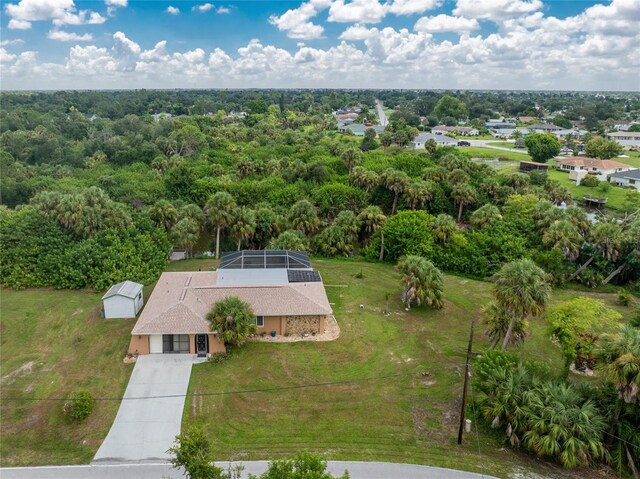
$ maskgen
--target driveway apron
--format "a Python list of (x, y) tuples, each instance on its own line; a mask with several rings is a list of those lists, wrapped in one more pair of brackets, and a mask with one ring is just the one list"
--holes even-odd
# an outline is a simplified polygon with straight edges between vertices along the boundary
[(147, 461), (168, 458), (167, 449), (172, 446), (176, 435), (180, 433), (182, 417), (192, 364), (197, 361), (194, 355), (182, 354), (151, 354), (138, 357), (114, 423), (94, 458), (93, 463), (132, 461)]

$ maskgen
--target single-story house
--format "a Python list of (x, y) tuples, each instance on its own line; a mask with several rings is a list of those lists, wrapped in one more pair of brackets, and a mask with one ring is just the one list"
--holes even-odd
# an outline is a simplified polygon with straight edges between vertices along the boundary
[(161, 118), (162, 119), (171, 119), (173, 115), (169, 113), (155, 113), (151, 115), (153, 119), (157, 122), (159, 122)]
[(479, 134), (479, 130), (477, 128), (460, 126), (453, 126), (439, 125), (431, 128), (431, 133), (438, 134), (445, 134), (451, 133), (458, 134), (464, 136), (475, 136)]
[(551, 124), (534, 124), (529, 126), (529, 129), (536, 131), (538, 133), (551, 133), (562, 130), (564, 129), (559, 126)]
[(489, 129), (494, 129), (515, 128), (516, 124), (512, 122), (503, 121), (499, 120), (490, 120), (485, 123), (485, 127)]
[(586, 130), (572, 129), (561, 129), (550, 132), (559, 138), (563, 139), (571, 135), (573, 139), (578, 139), (583, 137), (584, 135), (588, 133)]
[(607, 133), (607, 138), (617, 141), (620, 145), (625, 146), (640, 146), (640, 132), (635, 132), (619, 131), (617, 132)]
[(529, 161), (520, 161), (519, 167), (519, 171), (524, 173), (528, 173), (532, 171), (541, 171), (547, 173), (549, 165), (542, 163), (535, 162)]
[(437, 146), (457, 146), (457, 140), (453, 138), (446, 135), (439, 134), (427, 133), (424, 132), (417, 135), (413, 141), (408, 146), (413, 149), (425, 149), (425, 145), (428, 141), (432, 139), (436, 142)]
[(339, 124), (338, 127), (339, 131), (343, 132), (350, 131), (356, 136), (364, 137), (365, 133), (367, 129), (372, 129), (376, 132), (376, 136), (378, 136), (385, 131), (385, 127), (380, 125), (368, 125), (357, 123), (351, 123), (349, 124)]
[(104, 311), (104, 317), (108, 319), (117, 318), (135, 318), (142, 307), (144, 302), (143, 295), (143, 285), (130, 281), (125, 281), (114, 285), (110, 288), (102, 298)]
[[(568, 158), (560, 158), (555, 161), (556, 168), (563, 171), (574, 172), (582, 172), (594, 175), (607, 175), (619, 172), (631, 170), (633, 168), (629, 165), (612, 160), (604, 160), (582, 157), (572, 157)], [(577, 176), (574, 178), (570, 176), (571, 179), (578, 179)]]
[(622, 187), (630, 187), (640, 191), (640, 169), (635, 168), (631, 170), (619, 172), (608, 175), (608, 181)]
[(293, 335), (316, 334), (324, 332), (325, 320), (333, 314), (320, 274), (312, 269), (307, 253), (294, 251), (242, 251), (223, 254), (220, 267), (217, 271), (197, 272), (167, 272), (163, 273), (131, 333), (129, 354), (186, 353), (202, 355), (225, 351), (225, 347), (217, 332), (212, 330), (207, 316), (217, 302), (231, 296), (238, 297), (249, 304), (256, 316), (257, 332), (273, 335)]

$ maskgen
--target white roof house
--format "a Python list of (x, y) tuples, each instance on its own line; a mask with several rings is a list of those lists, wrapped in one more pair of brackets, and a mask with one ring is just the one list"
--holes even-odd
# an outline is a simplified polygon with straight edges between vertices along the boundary
[(640, 191), (640, 169), (635, 169), (631, 170), (618, 172), (608, 175), (608, 181), (615, 184), (619, 186), (626, 187), (634, 188)]
[(126, 281), (113, 285), (102, 298), (105, 318), (135, 318), (137, 314), (144, 304), (143, 293), (143, 285), (130, 281)]
[(616, 141), (623, 146), (640, 146), (640, 132), (635, 132), (619, 131), (617, 132), (613, 132), (606, 135), (609, 139)]
[(409, 145), (410, 148), (415, 149), (425, 149), (425, 144), (430, 140), (434, 140), (438, 146), (457, 146), (457, 140), (453, 138), (446, 135), (441, 134), (423, 133), (419, 133), (415, 138)]

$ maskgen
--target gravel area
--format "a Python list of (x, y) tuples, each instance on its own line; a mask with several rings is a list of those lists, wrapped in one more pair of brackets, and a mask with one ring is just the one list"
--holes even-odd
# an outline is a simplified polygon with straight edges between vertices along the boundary
[(296, 336), (286, 336), (280, 335), (273, 337), (267, 334), (266, 336), (256, 336), (251, 340), (259, 342), (265, 342), (280, 343), (289, 342), (312, 341), (332, 341), (338, 338), (340, 334), (340, 329), (334, 316), (329, 317), (331, 318), (325, 320), (325, 329), (323, 333), (314, 335), (316, 336), (309, 335), (302, 337), (298, 335)]

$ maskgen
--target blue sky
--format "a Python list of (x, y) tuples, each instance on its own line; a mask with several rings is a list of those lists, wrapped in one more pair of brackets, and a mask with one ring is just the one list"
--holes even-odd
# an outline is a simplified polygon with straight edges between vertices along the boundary
[(502, 0), (345, 0), (193, 2), (189, 1), (97, 0), (21, 0), (2, 3), (0, 62), (2, 89), (98, 88), (301, 87), (442, 88), (639, 90), (640, 63), (634, 51), (639, 44), (640, 0), (586, 1)]

